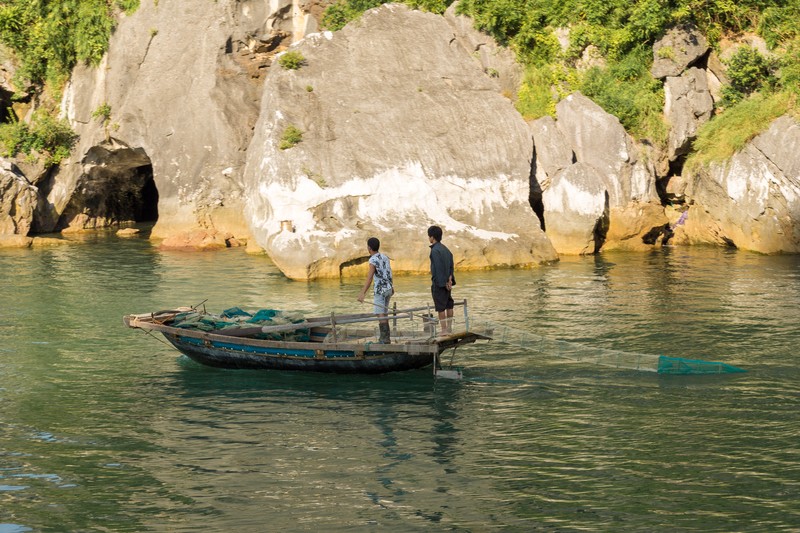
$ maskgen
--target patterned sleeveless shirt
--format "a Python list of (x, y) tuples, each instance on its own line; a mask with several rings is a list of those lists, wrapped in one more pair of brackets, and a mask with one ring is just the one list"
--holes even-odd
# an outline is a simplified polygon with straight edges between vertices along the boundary
[(374, 293), (379, 295), (386, 296), (391, 295), (393, 285), (392, 272), (389, 257), (379, 252), (372, 255), (368, 262), (375, 267), (374, 284)]

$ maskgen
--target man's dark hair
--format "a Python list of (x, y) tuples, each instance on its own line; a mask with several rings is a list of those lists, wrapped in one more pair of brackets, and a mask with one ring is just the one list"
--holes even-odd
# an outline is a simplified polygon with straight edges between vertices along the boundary
[(438, 226), (435, 225), (428, 228), (428, 232), (427, 232), (429, 237), (433, 237), (437, 242), (440, 242), (442, 238), (443, 233), (442, 229)]
[(378, 252), (380, 247), (380, 242), (378, 238), (372, 237), (368, 239), (367, 244), (370, 249), (376, 252)]

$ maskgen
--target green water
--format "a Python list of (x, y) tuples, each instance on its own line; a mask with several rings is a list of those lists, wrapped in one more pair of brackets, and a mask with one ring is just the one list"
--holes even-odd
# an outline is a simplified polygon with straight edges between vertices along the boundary
[[(670, 248), (643, 254), (607, 254), (602, 257), (568, 258), (549, 268), (460, 274), (456, 293), (487, 319), (547, 336), (610, 349), (724, 361), (749, 370), (745, 374), (685, 377), (623, 371), (574, 362), (523, 347), (492, 344), (459, 350), (465, 380), (434, 382), (428, 370), (378, 376), (339, 376), (203, 368), (142, 331), (123, 328), (121, 315), (207, 301), (207, 309), (275, 307), (315, 313), (369, 310), (356, 302), (362, 279), (305, 283), (287, 281), (268, 260), (234, 249), (216, 253), (160, 252), (143, 239), (127, 240), (101, 235), (74, 246), (36, 250), (3, 250), (0, 259), (0, 533), (31, 531), (532, 531), (800, 531), (800, 309), (800, 257), (769, 257), (727, 250)], [(428, 281), (423, 275), (397, 278), (398, 304), (407, 307), (428, 299)]]

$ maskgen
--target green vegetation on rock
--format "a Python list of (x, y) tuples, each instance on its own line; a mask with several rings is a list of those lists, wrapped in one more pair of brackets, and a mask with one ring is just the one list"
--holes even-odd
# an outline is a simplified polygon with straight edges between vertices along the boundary
[(0, 40), (14, 51), (20, 63), (15, 82), (18, 88), (24, 87), (29, 83), (35, 85), (50, 84), (56, 91), (67, 78), (73, 67), (81, 60), (96, 65), (106, 52), (115, 21), (114, 16), (115, 7), (130, 13), (138, 8), (139, 0), (2, 0), (0, 4)]
[[(761, 35), (772, 51), (769, 59), (745, 46), (727, 62), (731, 83), (724, 90), (723, 115), (744, 104), (751, 95), (760, 94), (766, 100), (784, 92), (800, 94), (800, 0), (670, 0), (460, 0), (457, 12), (474, 18), (476, 29), (484, 31), (515, 52), (527, 70), (516, 98), (517, 109), (528, 120), (554, 114), (555, 103), (566, 94), (578, 89), (617, 117), (632, 135), (659, 145), (666, 141), (667, 127), (662, 118), (664, 95), (662, 84), (648, 73), (653, 61), (652, 45), (672, 26), (691, 22), (706, 36), (712, 46), (718, 46), (723, 38), (751, 34)], [(328, 8), (323, 21), (329, 29), (339, 29), (366, 10), (381, 4), (381, 0), (340, 0)], [(441, 14), (452, 1), (404, 3)], [(582, 65), (587, 50), (595, 50), (601, 61)], [(661, 59), (673, 57), (678, 51), (666, 46), (659, 51)], [(556, 29), (567, 28), (568, 41), (562, 46)], [(784, 96), (775, 97), (793, 109), (795, 100)]]
[(663, 86), (661, 82), (652, 78), (648, 70), (653, 57), (650, 48), (638, 47), (617, 61), (605, 68), (593, 67), (577, 76), (577, 83), (574, 87), (593, 100), (610, 113), (618, 117), (626, 130), (638, 138), (647, 139), (658, 144), (666, 143), (667, 128), (662, 119), (664, 100)]
[(52, 114), (40, 109), (34, 115), (30, 124), (14, 120), (5, 124), (0, 124), (0, 154), (4, 157), (12, 157), (21, 154), (36, 158), (37, 154), (43, 157), (42, 163), (46, 167), (54, 165), (67, 158), (76, 139), (76, 135), (65, 120), (58, 120)]
[(341, 0), (330, 5), (326, 10), (322, 20), (323, 27), (335, 31), (341, 29), (349, 22), (359, 17), (364, 11), (381, 5), (386, 2), (380, 0)]
[(295, 70), (300, 68), (305, 62), (305, 57), (299, 51), (293, 50), (284, 53), (278, 57), (278, 62), (282, 68), (289, 70)]
[(284, 130), (279, 145), (279, 149), (284, 150), (291, 148), (302, 141), (303, 132), (293, 125), (288, 125)]
[(21, 121), (9, 110), (9, 122), (0, 126), (0, 148), (4, 156), (24, 155), (31, 157), (42, 156), (44, 166), (55, 165), (68, 156), (76, 138), (67, 121), (58, 119), (56, 102), (60, 97), (61, 88), (76, 64), (83, 61), (93, 65), (98, 64), (108, 49), (110, 36), (115, 24), (115, 9), (131, 13), (139, 7), (139, 0), (0, 0), (0, 41), (11, 50), (18, 65), (13, 82), (16, 92), (13, 98), (23, 100), (35, 93), (50, 94), (41, 100), (49, 103), (40, 107), (28, 123)]
[(111, 109), (110, 105), (106, 102), (105, 102), (92, 112), (92, 117), (98, 119), (101, 123), (105, 123), (110, 120), (111, 114)]
[(526, 120), (532, 120), (546, 115), (555, 116), (556, 96), (552, 87), (555, 78), (551, 67), (547, 65), (542, 66), (530, 65), (526, 70), (523, 82), (517, 96), (517, 108)]
[(777, 81), (774, 75), (778, 61), (764, 56), (757, 50), (748, 46), (741, 46), (726, 63), (728, 67), (726, 73), (731, 83), (722, 88), (724, 105), (733, 105), (762, 88), (770, 89), (774, 87)]
[(725, 160), (744, 147), (747, 142), (769, 127), (773, 120), (791, 111), (796, 105), (796, 96), (786, 91), (769, 95), (755, 94), (701, 127), (694, 143), (694, 152), (686, 162), (686, 168), (693, 169), (711, 163)]

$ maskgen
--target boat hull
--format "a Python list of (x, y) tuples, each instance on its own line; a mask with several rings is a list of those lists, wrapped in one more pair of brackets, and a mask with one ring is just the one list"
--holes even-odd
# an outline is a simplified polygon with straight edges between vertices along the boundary
[(288, 346), (257, 346), (215, 341), (208, 342), (200, 339), (164, 333), (165, 338), (182, 353), (198, 363), (218, 368), (305, 371), (346, 374), (374, 374), (423, 368), (432, 364), (436, 350), (417, 353), (397, 352), (383, 352), (373, 346), (367, 354), (350, 349), (327, 349), (323, 350)]

